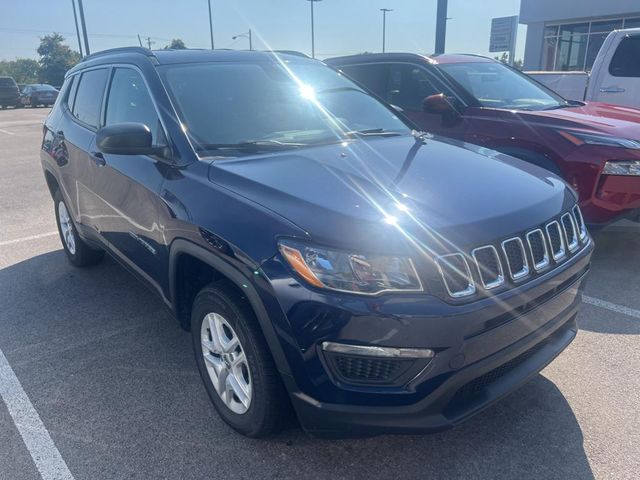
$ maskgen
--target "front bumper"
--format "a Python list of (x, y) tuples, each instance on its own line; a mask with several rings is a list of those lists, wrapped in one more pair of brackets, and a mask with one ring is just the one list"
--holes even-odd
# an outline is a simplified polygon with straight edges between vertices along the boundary
[[(593, 247), (592, 241), (578, 254), (561, 266), (517, 288), (466, 304), (449, 304), (430, 295), (397, 297), (392, 295), (366, 299), (312, 292), (291, 279), (276, 258), (263, 265), (264, 273), (275, 287), (282, 317), (270, 309), (288, 365), (288, 372), (281, 371), (303, 428), (317, 436), (365, 436), (383, 433), (415, 433), (437, 431), (459, 423), (518, 387), (542, 369), (568, 345), (576, 334), (576, 317)], [(436, 355), (425, 363), (419, 364), (398, 382), (387, 384), (347, 382), (334, 374), (321, 345), (326, 341), (346, 344), (417, 349), (434, 349)]]

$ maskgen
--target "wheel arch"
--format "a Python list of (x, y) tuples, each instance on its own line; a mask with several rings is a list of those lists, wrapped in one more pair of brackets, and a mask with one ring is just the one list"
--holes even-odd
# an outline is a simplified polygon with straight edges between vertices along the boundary
[[(172, 242), (169, 258), (169, 285), (172, 308), (176, 317), (183, 328), (189, 329), (191, 310), (191, 304), (185, 308), (184, 302), (191, 300), (204, 285), (204, 279), (200, 279), (195, 282), (195, 288), (180, 284), (186, 272), (182, 270), (185, 266), (185, 262), (198, 262), (194, 265), (207, 266), (212, 274), (208, 282), (225, 280), (229, 282), (239, 294), (246, 298), (255, 315), (273, 358), (280, 373), (291, 377), (291, 371), (287, 362), (274, 327), (259, 294), (250, 279), (235, 267), (221, 257), (201, 246), (183, 239), (177, 239)], [(183, 290), (187, 286), (187, 293)], [(285, 381), (285, 386), (289, 383)]]
[(57, 180), (54, 175), (50, 170), (46, 169), (44, 169), (44, 174), (45, 178), (51, 197), (53, 198), (57, 190), (60, 190), (60, 186)]

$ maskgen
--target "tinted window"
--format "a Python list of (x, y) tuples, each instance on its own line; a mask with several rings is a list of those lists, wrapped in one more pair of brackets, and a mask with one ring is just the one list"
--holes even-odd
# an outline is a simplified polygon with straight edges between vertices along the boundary
[(77, 89), (75, 100), (72, 111), (74, 116), (79, 120), (91, 126), (96, 127), (99, 125), (100, 110), (105, 86), (106, 85), (108, 70), (106, 69), (90, 70), (82, 74), (79, 85)]
[(70, 77), (65, 82), (69, 84), (66, 89), (66, 93), (63, 94), (64, 101), (67, 105), (70, 110), (72, 110), (77, 90), (79, 75), (75, 75)]
[(609, 69), (611, 75), (618, 77), (640, 77), (640, 36), (625, 37), (620, 43), (612, 59)]
[(371, 64), (369, 65), (356, 65), (340, 67), (346, 74), (386, 101), (387, 101), (388, 88), (389, 66), (388, 64)]
[(16, 86), (15, 81), (10, 77), (0, 77), (0, 86), (5, 87), (7, 87)]
[(140, 74), (136, 70), (125, 68), (117, 68), (113, 76), (107, 101), (105, 125), (128, 122), (142, 123), (148, 126), (152, 133), (154, 145), (162, 145), (166, 144), (163, 131), (156, 111), (150, 95)]
[(438, 85), (431, 75), (423, 68), (415, 65), (407, 64), (392, 64), (390, 67), (390, 73), (388, 97), (389, 102), (406, 110), (413, 111), (422, 111), (423, 100), (429, 96), (440, 93), (445, 93), (444, 89)]

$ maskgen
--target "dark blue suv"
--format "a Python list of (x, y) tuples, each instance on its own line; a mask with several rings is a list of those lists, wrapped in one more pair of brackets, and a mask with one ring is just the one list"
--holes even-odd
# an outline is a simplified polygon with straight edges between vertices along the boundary
[(576, 203), (576, 194), (552, 173), (496, 152), (421, 132), (395, 110), (323, 63), (293, 54), (222, 51), (152, 51), (126, 47), (89, 56), (69, 72), (53, 110), (45, 122), (41, 158), (65, 252), (76, 267), (99, 262), (106, 251), (158, 294), (184, 328), (191, 331), (198, 367), (212, 401), (222, 418), (240, 433), (258, 437), (276, 430), (292, 405), (305, 431), (326, 436), (429, 432), (449, 427), (471, 416), (535, 375), (568, 345), (576, 334), (576, 316), (593, 246)]

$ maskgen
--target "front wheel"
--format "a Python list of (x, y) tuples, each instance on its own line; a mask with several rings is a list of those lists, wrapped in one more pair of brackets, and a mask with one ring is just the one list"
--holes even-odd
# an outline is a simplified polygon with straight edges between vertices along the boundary
[(93, 249), (86, 244), (78, 234), (77, 229), (75, 225), (60, 191), (58, 189), (54, 196), (54, 200), (56, 221), (60, 237), (67, 257), (72, 264), (78, 267), (90, 266), (99, 263), (104, 256), (104, 251)]
[(193, 304), (191, 324), (191, 329), (196, 361), (206, 389), (216, 409), (223, 420), (238, 432), (249, 437), (262, 437), (280, 430), (288, 402), (280, 377), (253, 312), (247, 302), (226, 283), (214, 283), (199, 292)]

